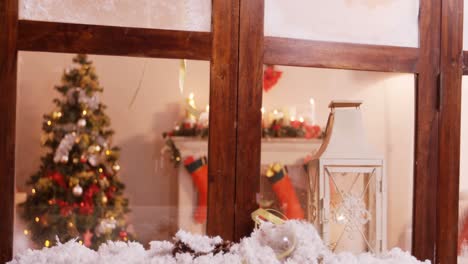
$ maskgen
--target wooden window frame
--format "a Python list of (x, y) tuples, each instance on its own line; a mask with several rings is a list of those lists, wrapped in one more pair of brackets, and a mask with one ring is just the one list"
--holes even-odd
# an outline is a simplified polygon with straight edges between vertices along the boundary
[(263, 37), (264, 0), (212, 0), (212, 32), (202, 32), (134, 28), (18, 20), (18, 0), (0, 0), (0, 103), (0, 232), (3, 236), (0, 242), (0, 263), (6, 262), (12, 258), (14, 213), (17, 52), (22, 50), (51, 52), (86, 53), (103, 55), (210, 60), (210, 108), (209, 169), (208, 234), (222, 236), (227, 239), (237, 239), (250, 233), (253, 228), (249, 213), (257, 207), (255, 194), (259, 191), (258, 173), (260, 169), (261, 119), (262, 73), (263, 63), (297, 66), (370, 71), (414, 73), (416, 88), (414, 185), (413, 220), (413, 254), (420, 259), (429, 259), (437, 263), (456, 263), (460, 132), (461, 74), (468, 74), (468, 51), (462, 57), (463, 0), (420, 0), (419, 28), (420, 42), (418, 48), (412, 48)]

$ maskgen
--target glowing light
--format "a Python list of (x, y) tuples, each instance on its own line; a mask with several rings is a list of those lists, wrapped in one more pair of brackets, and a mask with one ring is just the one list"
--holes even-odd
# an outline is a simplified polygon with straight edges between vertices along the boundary
[(110, 150), (106, 150), (105, 154), (107, 155), (111, 155), (111, 151)]
[(47, 122), (48, 127), (49, 125), (50, 127), (52, 123), (49, 119)]
[(40, 220), (40, 218), (39, 217), (35, 217), (35, 222), (39, 222)]
[(193, 100), (194, 98), (194, 94), (192, 91), (189, 95), (189, 100)]
[(263, 107), (262, 106), (260, 110), (263, 115), (265, 112), (265, 108)]
[(278, 110), (276, 109), (274, 109), (273, 112), (274, 115), (278, 115)]
[(46, 248), (47, 247), (50, 247), (50, 241), (49, 240), (45, 240), (44, 244)]
[(302, 124), (304, 122), (304, 118), (303, 117), (299, 117), (299, 120)]
[(104, 171), (102, 170), (104, 169), (100, 168), (98, 169), (99, 173), (102, 173)]
[(37, 191), (33, 188), (31, 191), (32, 194), (35, 194), (36, 192)]
[(210, 107), (208, 106), (210, 105), (206, 105), (206, 109), (205, 107), (206, 112), (209, 112)]
[(86, 116), (87, 115), (87, 111), (85, 110), (83, 110), (82, 113), (83, 116)]
[(102, 148), (98, 145), (97, 146), (96, 144), (95, 149), (98, 153), (101, 149)]
[(29, 232), (26, 228), (24, 231), (24, 235), (28, 235), (29, 233)]
[(68, 225), (69, 227), (73, 227), (74, 226), (73, 222), (69, 222)]
[(310, 103), (311, 105), (315, 105), (315, 100), (312, 98), (310, 98)]
[(296, 120), (294, 116), (292, 116), (291, 118), (290, 116), (290, 121), (295, 121)]
[(345, 216), (341, 214), (337, 216), (337, 220), (340, 222), (342, 222), (346, 220)]
[(83, 243), (83, 242), (84, 241), (80, 240), (78, 241), (81, 246)]

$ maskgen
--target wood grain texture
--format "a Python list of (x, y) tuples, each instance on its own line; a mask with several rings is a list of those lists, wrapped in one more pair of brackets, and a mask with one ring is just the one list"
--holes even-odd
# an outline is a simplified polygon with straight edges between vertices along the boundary
[(238, 68), (239, 0), (213, 0), (212, 19), (213, 45), (210, 75), (210, 111), (209, 142), (209, 181), (207, 233), (211, 235), (217, 235), (230, 240), (234, 240), (235, 208), (236, 168), (235, 164), (236, 156), (236, 127)]
[(0, 3), (0, 107), (0, 232), (1, 236), (0, 243), (0, 263), (4, 263), (12, 259), (14, 218), (14, 194), (15, 190), (14, 186), (15, 176), (15, 129), (16, 107), (16, 86), (17, 64), (17, 53), (16, 46), (17, 34), (18, 4), (18, 0), (2, 0)]
[(418, 259), (423, 260), (427, 259), (435, 261), (436, 215), (437, 193), (438, 159), (438, 136), (439, 130), (438, 101), (440, 45), (440, 22), (441, 0), (421, 0), (420, 5), (419, 31), (420, 39), (419, 73), (416, 80), (415, 148), (414, 169), (413, 215), (412, 252)]
[(331, 42), (272, 37), (265, 37), (264, 58), (266, 64), (326, 68), (388, 72), (397, 72), (414, 73), (418, 72), (418, 59), (419, 55), (418, 48), (399, 47), (389, 46)]
[(458, 221), (459, 189), (460, 147), (461, 115), (461, 95), (462, 69), (463, 63), (462, 59), (463, 39), (463, 0), (442, 0), (441, 31), (441, 58), (440, 56), (441, 78), (440, 115), (439, 150), (439, 175), (437, 183), (438, 187), (437, 200), (437, 226), (436, 263), (457, 263)]
[(20, 20), (18, 28), (18, 50), (72, 53), (84, 53), (102, 55), (127, 56), (162, 58), (175, 58), (201, 60), (209, 60), (211, 57), (211, 32), (199, 32), (153, 29), (76, 24)]
[(236, 212), (235, 219), (236, 223), (235, 236), (236, 240), (248, 235), (252, 232), (254, 225), (250, 215), (258, 206), (256, 202), (256, 194), (259, 193), (260, 180), (261, 128), (262, 84), (263, 68), (264, 4), (264, 0), (240, 0), (240, 28), (239, 41), (240, 45), (239, 58), (239, 77), (238, 100), (238, 126), (237, 130), (238, 136), (236, 170)]

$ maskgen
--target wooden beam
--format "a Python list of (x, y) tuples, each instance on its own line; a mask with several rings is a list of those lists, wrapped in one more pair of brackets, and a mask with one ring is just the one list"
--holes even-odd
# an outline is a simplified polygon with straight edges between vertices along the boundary
[(241, 0), (240, 17), (240, 29), (239, 46), (241, 47), (239, 55), (239, 67), (238, 112), (237, 128), (238, 138), (236, 170), (236, 223), (235, 238), (239, 239), (251, 233), (253, 229), (254, 225), (250, 215), (258, 206), (256, 200), (256, 196), (260, 189), (261, 128), (262, 84), (263, 71), (264, 7), (264, 0)]
[(462, 54), (463, 44), (463, 0), (442, 0), (441, 25), (441, 55), (440, 59), (441, 77), (439, 151), (439, 175), (437, 183), (438, 188), (437, 197), (437, 226), (436, 263), (457, 263), (458, 221), (459, 191), (460, 147), (461, 115), (461, 86), (463, 70)]
[(155, 29), (122, 27), (48, 22), (20, 20), (18, 31), (18, 49), (28, 51), (58, 52), (65, 53), (82, 53), (102, 55), (125, 56), (162, 58), (175, 58), (201, 60), (209, 60), (211, 57), (211, 32), (197, 32)]
[(207, 234), (212, 235), (220, 235), (225, 239), (234, 240), (235, 211), (236, 143), (237, 136), (236, 131), (237, 96), (238, 72), (238, 66), (239, 0), (213, 0), (212, 5), (213, 47), (212, 54), (210, 80), (210, 94), (209, 159), (208, 177), (209, 182)]
[(434, 262), (435, 258), (436, 224), (437, 185), (438, 167), (438, 138), (439, 128), (438, 103), (440, 43), (440, 22), (441, 0), (421, 0), (420, 5), (419, 31), (420, 39), (419, 72), (416, 81), (415, 145), (414, 172), (412, 250), (413, 255), (422, 260), (428, 259)]
[(418, 72), (418, 65), (419, 53), (418, 48), (401, 47), (344, 43), (307, 40), (273, 37), (265, 37), (264, 58), (266, 64), (326, 68), (388, 72), (395, 72), (414, 73)]
[(16, 104), (16, 86), (17, 64), (17, 41), (18, 0), (4, 0), (0, 2), (0, 103), (0, 196), (0, 232), (1, 236), (0, 243), (0, 263), (6, 263), (12, 259), (13, 245), (14, 211), (15, 173), (15, 138)]

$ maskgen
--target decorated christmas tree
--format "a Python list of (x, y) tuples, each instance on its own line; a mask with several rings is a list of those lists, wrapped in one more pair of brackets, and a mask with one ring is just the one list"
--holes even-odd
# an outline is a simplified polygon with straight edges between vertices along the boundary
[(54, 99), (55, 111), (44, 115), (41, 143), (49, 151), (41, 158), (42, 163), (39, 169), (28, 181), (31, 190), (22, 206), (22, 217), (27, 223), (27, 228), (24, 232), (39, 246), (49, 247), (56, 243), (57, 236), (61, 243), (76, 238), (85, 245), (95, 249), (102, 243), (108, 240), (130, 240), (133, 236), (128, 232), (125, 214), (129, 212), (128, 201), (123, 195), (124, 185), (117, 176), (120, 169), (118, 162), (119, 149), (111, 144), (111, 137), (114, 133), (110, 126), (110, 120), (104, 111), (107, 107), (99, 101), (99, 94), (103, 92), (91, 61), (84, 55), (77, 55), (73, 60), (75, 67), (65, 70), (60, 85), (55, 87), (62, 97)]

